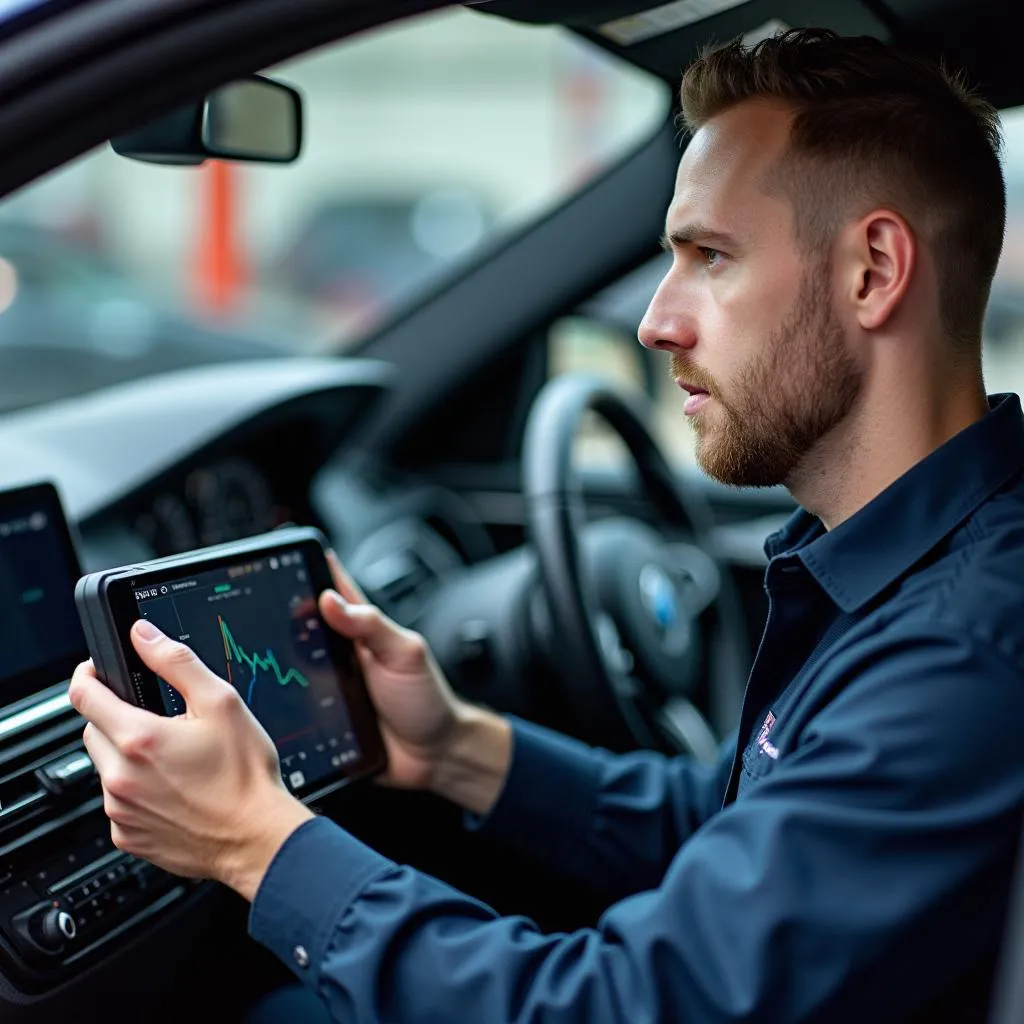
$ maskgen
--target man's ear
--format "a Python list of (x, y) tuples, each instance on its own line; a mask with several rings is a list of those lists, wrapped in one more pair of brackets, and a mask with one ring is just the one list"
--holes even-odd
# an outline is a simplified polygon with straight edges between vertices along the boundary
[(846, 228), (840, 252), (845, 256), (843, 269), (848, 299), (859, 324), (863, 330), (878, 330), (890, 320), (909, 289), (917, 261), (917, 240), (908, 223), (898, 214), (889, 210), (876, 210)]

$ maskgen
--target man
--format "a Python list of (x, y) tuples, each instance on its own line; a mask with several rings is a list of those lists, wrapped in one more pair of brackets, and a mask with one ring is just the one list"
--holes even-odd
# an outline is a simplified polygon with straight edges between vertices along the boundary
[(335, 564), (337, 590), (321, 597), (325, 620), (356, 642), (386, 734), (393, 785), (432, 790), (471, 812), (471, 823), (623, 898), (592, 929), (549, 936), (377, 854), (329, 821), (315, 818), (284, 790), (273, 746), (234, 691), (182, 648), (140, 622), (132, 637), (143, 660), (185, 695), (188, 717), (164, 720), (119, 702), (83, 665), (72, 680), (71, 700), (89, 721), (85, 740), (101, 775), (115, 844), (181, 874), (219, 879), (253, 902), (249, 928), (343, 1021), (826, 1021), (983, 1019), (1024, 798), (1024, 421), (1017, 396), (985, 397), (980, 362), (981, 321), (1001, 245), (1005, 206), (995, 111), (939, 72), (872, 41), (798, 30), (745, 49), (735, 44), (707, 54), (685, 74), (681, 104), (692, 138), (682, 158), (665, 230), (673, 261), (639, 329), (642, 344), (669, 352), (706, 472), (733, 485), (787, 485), (803, 509), (767, 544), (770, 615), (747, 690), (737, 746), (712, 770), (647, 754), (614, 757), (457, 700), (419, 637), (382, 617)]

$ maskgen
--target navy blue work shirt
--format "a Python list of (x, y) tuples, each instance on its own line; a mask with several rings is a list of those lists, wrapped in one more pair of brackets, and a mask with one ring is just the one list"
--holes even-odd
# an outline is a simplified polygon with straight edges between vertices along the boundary
[(251, 908), (250, 931), (325, 1000), (336, 1020), (356, 1022), (545, 1022), (718, 1024), (729, 1020), (806, 1021), (982, 1020), (1002, 925), (1024, 796), (1024, 423), (1017, 396), (994, 397), (989, 415), (952, 438), (832, 532), (801, 510), (767, 543), (770, 614), (744, 699), (739, 735), (714, 768), (644, 752), (616, 757), (516, 720), (511, 774), (481, 829), (601, 888), (612, 902), (595, 929), (544, 935), (526, 918), (499, 917), (486, 905), (376, 853), (327, 819), (299, 827), (277, 854)]

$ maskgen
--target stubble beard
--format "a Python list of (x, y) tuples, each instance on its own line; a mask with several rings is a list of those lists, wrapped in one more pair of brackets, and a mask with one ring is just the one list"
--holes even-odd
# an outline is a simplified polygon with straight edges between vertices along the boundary
[[(769, 334), (762, 349), (728, 384), (728, 398), (709, 380), (707, 388), (719, 409), (707, 409), (715, 414), (714, 426), (699, 412), (690, 420), (697, 437), (696, 459), (706, 474), (725, 484), (738, 487), (768, 487), (787, 484), (816, 445), (849, 415), (861, 391), (863, 374), (845, 344), (842, 328), (833, 310), (827, 270), (808, 271), (793, 308), (783, 323)], [(706, 376), (688, 367), (685, 359), (672, 355), (672, 376), (704, 387)]]

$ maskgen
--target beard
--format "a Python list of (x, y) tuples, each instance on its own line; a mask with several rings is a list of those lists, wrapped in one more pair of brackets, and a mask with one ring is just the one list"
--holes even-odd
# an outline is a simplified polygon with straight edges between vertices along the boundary
[(711, 477), (730, 486), (769, 487), (787, 483), (810, 451), (850, 413), (861, 391), (863, 374), (845, 344), (842, 328), (833, 310), (827, 268), (806, 273), (798, 297), (783, 323), (769, 334), (762, 348), (729, 382), (728, 397), (706, 373), (689, 365), (684, 357), (672, 355), (671, 375), (706, 389), (720, 408), (714, 428), (698, 412), (691, 421), (697, 437), (696, 456), (699, 466)]

